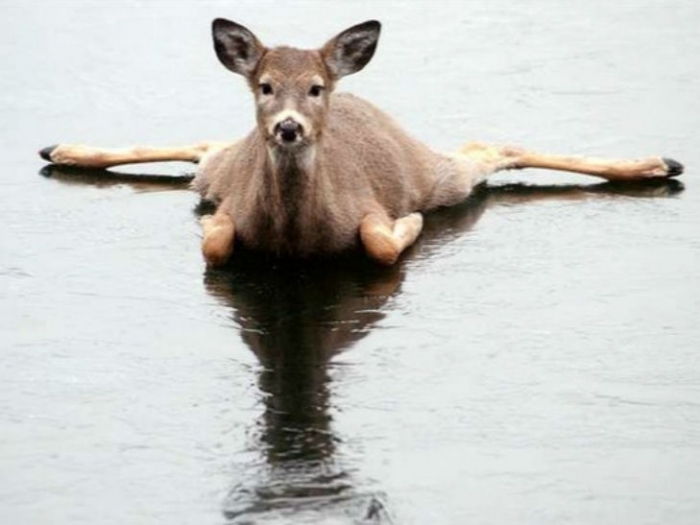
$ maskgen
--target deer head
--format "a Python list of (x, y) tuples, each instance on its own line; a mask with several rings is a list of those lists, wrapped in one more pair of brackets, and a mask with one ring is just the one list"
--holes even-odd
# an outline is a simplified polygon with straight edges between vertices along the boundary
[(240, 24), (224, 19), (215, 19), (212, 25), (213, 38), (217, 57), (226, 68), (245, 77), (255, 97), (258, 129), (271, 150), (299, 151), (315, 144), (322, 135), (326, 122), (330, 95), (339, 79), (363, 69), (371, 59), (376, 49), (381, 27), (378, 21), (368, 21), (345, 30), (317, 50), (304, 50), (288, 47), (266, 48), (252, 32)]

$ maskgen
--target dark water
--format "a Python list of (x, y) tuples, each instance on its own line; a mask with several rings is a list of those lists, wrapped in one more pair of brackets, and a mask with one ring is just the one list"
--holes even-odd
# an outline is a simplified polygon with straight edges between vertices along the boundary
[[(289, 523), (696, 524), (700, 513), (700, 191), (694, 179), (700, 111), (696, 1), (634, 3), (464, 2), (294, 2), (2, 2), (0, 109), (2, 120), (0, 287), (0, 331), (3, 351), (0, 375), (0, 512), (3, 523)], [(232, 269), (206, 273), (200, 258), (195, 195), (181, 188), (136, 181), (111, 182), (58, 170), (41, 175), (36, 149), (61, 140), (101, 145), (186, 143), (206, 139), (236, 139), (253, 125), (251, 102), (242, 81), (221, 69), (211, 51), (208, 23), (217, 15), (248, 24), (265, 42), (316, 46), (346, 26), (373, 17), (385, 22), (378, 55), (366, 71), (344, 81), (344, 88), (370, 98), (431, 144), (448, 150), (469, 139), (516, 143), (554, 152), (636, 157), (660, 153), (682, 160), (688, 168), (680, 183), (635, 187), (613, 187), (584, 177), (538, 172), (505, 175), (462, 206), (430, 217), (422, 239), (395, 268), (381, 270), (360, 259), (332, 265), (281, 263), (239, 255)], [(149, 173), (180, 174), (191, 166), (148, 167)]]

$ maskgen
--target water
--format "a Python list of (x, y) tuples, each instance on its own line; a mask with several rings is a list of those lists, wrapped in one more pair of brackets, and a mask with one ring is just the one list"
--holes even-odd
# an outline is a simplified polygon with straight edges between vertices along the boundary
[[(486, 3), (204, 2), (3, 2), (1, 100), (2, 121), (0, 311), (3, 363), (0, 373), (0, 505), (3, 523), (291, 523), (696, 524), (700, 513), (700, 276), (700, 193), (694, 181), (700, 113), (696, 2), (680, 1), (635, 3)], [(210, 47), (208, 23), (218, 15), (245, 23), (267, 42), (316, 46), (347, 26), (374, 17), (385, 22), (378, 54), (366, 70), (341, 85), (388, 110), (416, 135), (446, 151), (469, 139), (515, 143), (555, 152), (635, 157), (659, 153), (679, 159), (689, 168), (679, 183), (621, 189), (579, 176), (538, 172), (507, 174), (462, 206), (430, 217), (421, 240), (394, 269), (383, 270), (359, 259), (339, 265), (275, 263), (240, 254), (228, 271), (205, 272), (200, 254), (195, 195), (183, 189), (132, 180), (117, 183), (57, 170), (41, 176), (36, 149), (61, 140), (111, 146), (131, 143), (170, 144), (239, 137), (253, 125), (252, 106), (244, 83), (221, 68)], [(145, 171), (178, 175), (192, 167), (162, 165)], [(523, 188), (522, 181), (542, 184), (541, 189)]]

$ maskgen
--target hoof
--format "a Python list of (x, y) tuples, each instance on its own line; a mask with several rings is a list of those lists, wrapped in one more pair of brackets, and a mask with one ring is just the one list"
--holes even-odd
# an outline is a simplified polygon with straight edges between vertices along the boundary
[(664, 158), (662, 159), (665, 164), (667, 168), (667, 177), (675, 177), (681, 175), (684, 171), (684, 166), (680, 163), (672, 159), (668, 158)]
[(38, 152), (41, 157), (42, 158), (47, 161), (52, 162), (53, 162), (51, 156), (52, 152), (59, 146), (57, 145), (51, 145), (53, 146), (49, 146), (42, 149)]

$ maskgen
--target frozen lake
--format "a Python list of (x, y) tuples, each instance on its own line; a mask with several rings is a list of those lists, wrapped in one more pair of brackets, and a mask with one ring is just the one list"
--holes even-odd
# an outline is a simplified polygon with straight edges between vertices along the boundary
[[(406, 2), (138, 1), (124, 2), (2, 2), (0, 105), (2, 154), (0, 184), (0, 331), (3, 365), (0, 370), (0, 515), (7, 524), (284, 524), (288, 523), (697, 525), (700, 514), (700, 182), (695, 180), (700, 122), (700, 4), (690, 0), (627, 2)], [(680, 180), (651, 186), (615, 187), (587, 177), (534, 171), (501, 175), (468, 203), (430, 217), (420, 243), (393, 269), (381, 270), (361, 259), (340, 265), (276, 263), (241, 255), (231, 269), (207, 273), (200, 255), (196, 195), (181, 187), (165, 187), (138, 181), (112, 182), (55, 170), (42, 176), (38, 148), (62, 141), (101, 145), (174, 144), (239, 138), (254, 125), (252, 100), (242, 79), (222, 69), (211, 48), (210, 21), (219, 15), (247, 25), (266, 43), (315, 47), (348, 26), (376, 17), (384, 29), (373, 63), (338, 86), (371, 100), (437, 149), (450, 150), (469, 140), (526, 145), (536, 150), (615, 157), (670, 156), (687, 165)], [(181, 174), (194, 169), (185, 164), (128, 168), (133, 172)]]

